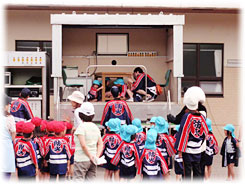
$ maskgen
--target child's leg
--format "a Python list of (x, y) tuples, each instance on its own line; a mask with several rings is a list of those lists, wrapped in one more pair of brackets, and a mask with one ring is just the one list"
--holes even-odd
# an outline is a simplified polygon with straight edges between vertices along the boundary
[(114, 171), (114, 181), (115, 181), (119, 182), (120, 178), (119, 174), (120, 170), (116, 170), (118, 171)]
[(109, 170), (109, 180), (112, 181), (113, 174), (113, 170)]
[(130, 99), (134, 98), (133, 97), (133, 92), (129, 89), (127, 89), (127, 93)]
[(108, 181), (109, 179), (109, 175), (110, 173), (108, 172), (111, 172), (107, 169), (105, 169), (104, 178), (105, 181)]
[(49, 180), (52, 181), (57, 181), (57, 175), (50, 175), (50, 176)]
[(208, 175), (208, 180), (211, 176), (212, 169), (211, 165), (209, 166), (207, 166), (207, 175), (208, 173), (207, 177)]
[(207, 180), (208, 180), (208, 166), (205, 166), (204, 171), (204, 179)]
[(58, 175), (58, 181), (65, 181), (66, 175)]
[[(233, 181), (235, 178), (234, 167), (234, 163), (232, 163), (228, 165), (228, 167), (229, 173), (232, 178)], [(229, 176), (229, 178), (230, 178), (230, 177)]]
[(227, 180), (230, 180), (230, 176), (231, 178), (230, 173), (230, 169), (228, 164), (227, 171), (228, 171), (227, 176), (228, 174)]
[(176, 174), (176, 181), (181, 181), (181, 176), (183, 175)]
[(163, 173), (163, 177), (165, 181), (168, 181), (170, 178), (170, 174), (168, 173), (164, 174)]
[(50, 179), (50, 174), (47, 172), (45, 172), (45, 179), (48, 180)]
[(42, 174), (39, 168), (38, 170), (37, 177), (37, 181), (41, 181), (42, 179)]
[(207, 180), (210, 178), (211, 174), (211, 165), (209, 166), (205, 166), (205, 177), (204, 175), (206, 181)]
[(127, 179), (121, 178), (120, 177), (120, 182), (125, 182), (126, 180)]
[(70, 166), (70, 170), (69, 175), (71, 180), (73, 178), (74, 170), (74, 164), (71, 164)]

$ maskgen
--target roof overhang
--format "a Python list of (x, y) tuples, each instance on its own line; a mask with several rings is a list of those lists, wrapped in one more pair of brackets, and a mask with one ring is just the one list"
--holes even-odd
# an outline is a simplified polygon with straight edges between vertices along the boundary
[(167, 15), (161, 13), (158, 15), (152, 15), (150, 14), (146, 15), (136, 14), (138, 15), (126, 14), (74, 14), (76, 13), (70, 14), (66, 14), (62, 13), (64, 14), (51, 14), (51, 24), (64, 25), (184, 25), (185, 23), (185, 16), (183, 15), (175, 15), (171, 14)]
[(32, 8), (39, 7), (44, 8), (61, 7), (59, 8), (66, 7), (103, 7), (108, 8), (106, 7), (129, 8), (195, 8), (199, 8), (203, 9), (208, 8), (208, 9), (212, 8), (217, 9), (240, 9), (243, 1), (241, 0), (224, 0), (220, 1), (210, 0), (187, 0), (183, 1), (177, 0), (166, 0), (162, 1), (156, 0), (142, 0), (138, 1), (126, 0), (89, 0), (84, 0), (80, 1), (74, 0), (52, 0), (46, 1), (20, 0), (9, 0), (3, 3), (7, 6), (23, 7)]

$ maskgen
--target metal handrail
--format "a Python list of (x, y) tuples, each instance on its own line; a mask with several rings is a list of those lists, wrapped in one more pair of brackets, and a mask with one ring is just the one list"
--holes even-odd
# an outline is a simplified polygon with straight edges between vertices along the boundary
[(86, 81), (85, 96), (87, 93), (87, 89), (88, 83), (87, 85), (88, 70), (91, 68), (95, 67), (99, 67), (103, 68), (101, 67), (114, 68), (129, 68), (142, 67), (145, 71), (145, 82), (146, 86), (145, 84), (145, 90), (147, 94), (147, 68), (143, 65), (89, 65), (86, 69)]

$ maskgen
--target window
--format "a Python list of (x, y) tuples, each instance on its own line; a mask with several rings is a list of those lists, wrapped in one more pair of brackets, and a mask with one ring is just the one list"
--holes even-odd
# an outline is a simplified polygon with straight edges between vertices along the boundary
[(182, 89), (185, 87), (189, 87), (195, 85), (201, 87), (208, 96), (223, 96), (223, 44), (202, 44), (196, 43), (198, 44), (185, 43), (183, 49), (183, 66), (184, 76), (182, 80)]
[(96, 48), (98, 56), (99, 55), (127, 55), (128, 49), (128, 34), (120, 33), (114, 33), (109, 34), (105, 33), (97, 33), (96, 41), (97, 45)]

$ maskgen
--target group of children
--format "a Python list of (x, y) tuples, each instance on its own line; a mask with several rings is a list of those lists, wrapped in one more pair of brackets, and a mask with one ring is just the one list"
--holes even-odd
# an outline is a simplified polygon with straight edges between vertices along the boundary
[[(94, 80), (91, 87), (89, 93), (88, 91), (87, 97), (88, 101), (94, 102), (101, 101), (102, 97), (102, 88), (103, 90), (102, 81), (100, 80)], [(118, 78), (113, 82), (112, 86), (117, 86), (119, 88), (120, 92), (119, 97), (124, 98), (126, 98), (125, 97), (127, 93), (127, 85), (124, 81), (123, 78)], [(108, 98), (112, 97), (112, 95), (110, 91), (111, 89), (111, 79), (108, 77), (106, 77), (105, 80), (105, 97), (109, 97)]]
[[(141, 119), (134, 118), (131, 125), (121, 125), (121, 120), (117, 118), (112, 118), (105, 123), (106, 128), (106, 132), (103, 138), (104, 149), (101, 156), (104, 155), (106, 163), (101, 166), (105, 168), (104, 180), (112, 180), (113, 176), (115, 181), (125, 181), (135, 179), (137, 173), (143, 180), (152, 179), (161, 179), (168, 180), (172, 168), (176, 175), (176, 180), (180, 181), (182, 177), (185, 177), (183, 160), (180, 147), (184, 145), (176, 144), (176, 139), (180, 138), (179, 129), (181, 125), (176, 125), (175, 130), (169, 132), (169, 127), (168, 123), (163, 117), (152, 117), (150, 121), (150, 129), (142, 128)], [(21, 121), (16, 123), (16, 129), (17, 135), (14, 142), (14, 147), (16, 158), (16, 164), (18, 179), (37, 178), (40, 180), (57, 180), (72, 179), (75, 147), (73, 132), (73, 126), (71, 123), (58, 121), (48, 121), (35, 117), (29, 122), (25, 122)], [(221, 148), (222, 162), (222, 166), (228, 166), (228, 177), (234, 178), (233, 166), (238, 164), (239, 151), (237, 141), (234, 135), (234, 129), (233, 125), (229, 124), (224, 127), (226, 137)], [(218, 153), (218, 144), (216, 139), (212, 132), (211, 119), (206, 119), (207, 134), (205, 138), (206, 144), (206, 150), (203, 151), (200, 163), (202, 178), (209, 179), (211, 174), (211, 168), (213, 161), (213, 156)]]
[[(150, 121), (150, 127), (147, 131), (142, 127), (140, 119), (136, 118), (132, 121), (132, 125), (123, 125), (122, 127), (119, 119), (115, 118), (110, 119), (106, 124), (107, 132), (103, 139), (104, 145), (104, 149), (103, 154), (108, 162), (102, 166), (106, 169), (104, 179), (107, 180), (111, 180), (114, 173), (114, 180), (117, 181), (134, 179), (138, 173), (142, 179), (162, 179), (166, 180), (170, 177), (170, 172), (174, 164), (174, 169), (176, 176), (176, 180), (179, 181), (184, 177), (185, 179), (184, 165), (182, 155), (179, 154), (178, 143), (175, 142), (178, 137), (180, 125), (176, 125), (175, 131), (169, 132), (168, 122), (163, 117), (159, 116), (160, 117), (152, 117)], [(199, 164), (200, 168), (199, 179), (209, 179), (211, 174), (211, 168), (213, 161), (213, 156), (218, 153), (218, 143), (212, 132), (211, 120), (207, 118), (206, 123), (207, 132), (204, 143), (207, 149), (202, 151)], [(224, 166), (228, 166), (228, 177), (232, 177), (234, 180), (234, 173), (232, 165), (237, 159), (237, 148), (236, 139), (234, 139), (234, 129), (233, 125), (229, 124), (224, 127), (226, 137), (223, 144), (225, 144), (226, 144), (228, 138), (233, 144), (228, 145), (232, 147), (230, 151), (223, 145), (221, 151), (223, 158), (227, 160)], [(183, 157), (187, 157), (191, 154), (187, 151)], [(185, 160), (185, 164), (191, 163), (192, 161)]]
[(48, 180), (46, 179), (54, 180), (58, 179), (61, 180), (67, 178), (69, 179), (72, 178), (74, 158), (75, 147), (74, 138), (72, 132), (72, 124), (67, 122), (53, 121), (49, 121), (43, 120), (35, 116), (31, 121), (27, 122), (21, 121), (16, 123), (16, 137), (14, 143), (14, 147), (16, 159), (16, 163), (17, 175), (18, 179), (33, 179), (38, 178), (38, 180)]

